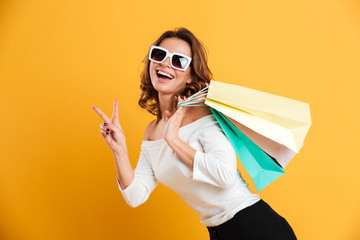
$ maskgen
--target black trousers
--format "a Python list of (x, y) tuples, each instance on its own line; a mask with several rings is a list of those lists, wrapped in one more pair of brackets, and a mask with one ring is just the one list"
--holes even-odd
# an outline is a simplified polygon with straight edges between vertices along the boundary
[(275, 240), (290, 240), (297, 239), (293, 230), (286, 220), (272, 209), (265, 201), (259, 199), (259, 201), (235, 214), (233, 218), (224, 223), (214, 227), (207, 227), (210, 235), (210, 240)]

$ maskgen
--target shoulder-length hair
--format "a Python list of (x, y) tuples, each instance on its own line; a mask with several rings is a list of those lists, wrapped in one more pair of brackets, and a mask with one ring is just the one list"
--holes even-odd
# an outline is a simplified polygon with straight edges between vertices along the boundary
[[(186, 28), (177, 28), (173, 31), (165, 31), (152, 45), (158, 46), (165, 38), (177, 38), (185, 41), (190, 45), (192, 54), (192, 60), (190, 64), (192, 81), (176, 94), (173, 97), (172, 107), (175, 109), (177, 105), (177, 100), (176, 95), (184, 96), (188, 97), (197, 92), (206, 86), (206, 83), (209, 83), (212, 78), (212, 74), (207, 63), (208, 59), (206, 50), (203, 44)], [(157, 116), (157, 122), (161, 121), (162, 115), (159, 103), (158, 94), (151, 82), (149, 71), (150, 61), (148, 57), (149, 51), (144, 59), (143, 58), (144, 68), (140, 76), (141, 78), (141, 83), (140, 87), (142, 92), (138, 103), (140, 107), (145, 109), (152, 114)]]

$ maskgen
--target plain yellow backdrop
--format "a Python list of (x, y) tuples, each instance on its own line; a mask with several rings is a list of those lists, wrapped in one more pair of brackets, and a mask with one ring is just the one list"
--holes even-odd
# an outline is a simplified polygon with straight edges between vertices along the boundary
[[(18, 1), (2, 0), (0, 4), (0, 137), (0, 240), (121, 239), (208, 239), (208, 233), (195, 212), (175, 193), (161, 185), (156, 188), (147, 202), (137, 208), (127, 206), (117, 186), (115, 164), (113, 155), (100, 134), (101, 119), (90, 107), (95, 104), (111, 118), (114, 98), (119, 100), (120, 121), (125, 132), (132, 166), (135, 168), (145, 127), (154, 117), (138, 106), (140, 65), (153, 41), (164, 31), (178, 27), (187, 27), (206, 45), (209, 55), (209, 64), (215, 80), (240, 85), (310, 103), (312, 123), (303, 148), (287, 167), (284, 175), (259, 193), (262, 198), (287, 219), (301, 240), (336, 239), (360, 239), (359, 135), (360, 25), (360, 2), (355, 0), (238, 1), (160, 1), (28, 0)], [(239, 168), (253, 192), (258, 192), (239, 162)]]

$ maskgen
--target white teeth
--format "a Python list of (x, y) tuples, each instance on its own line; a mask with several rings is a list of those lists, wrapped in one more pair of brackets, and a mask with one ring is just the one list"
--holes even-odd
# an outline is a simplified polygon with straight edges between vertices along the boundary
[(169, 77), (171, 79), (175, 78), (174, 77), (167, 73), (163, 72), (159, 70), (158, 73), (159, 74)]

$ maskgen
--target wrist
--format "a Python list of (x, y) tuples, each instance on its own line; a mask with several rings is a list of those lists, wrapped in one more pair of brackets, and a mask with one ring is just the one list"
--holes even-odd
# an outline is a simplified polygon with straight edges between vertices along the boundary
[(125, 146), (123, 146), (114, 150), (112, 150), (113, 153), (116, 158), (118, 158), (122, 156), (126, 156), (128, 152), (127, 149), (127, 147)]
[(179, 145), (179, 144), (181, 140), (178, 136), (177, 136), (170, 138), (166, 138), (165, 140), (170, 147), (173, 148), (178, 145)]

